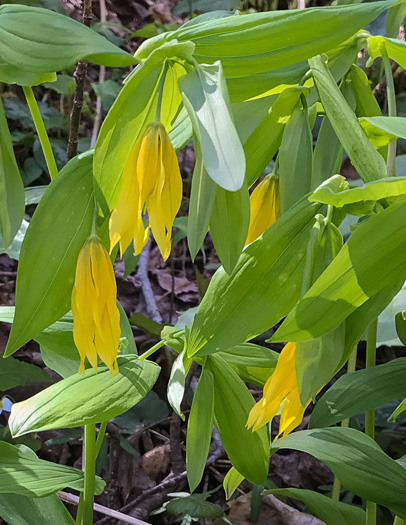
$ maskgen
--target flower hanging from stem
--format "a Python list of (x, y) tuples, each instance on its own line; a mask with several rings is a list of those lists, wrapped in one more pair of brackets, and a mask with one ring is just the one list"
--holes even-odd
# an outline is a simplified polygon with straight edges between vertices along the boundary
[(250, 219), (249, 228), (245, 244), (246, 245), (254, 241), (272, 225), (279, 217), (279, 181), (273, 172), (265, 177), (253, 191), (250, 197)]
[[(111, 215), (109, 224), (110, 236), (110, 252), (119, 242), (121, 257), (132, 240), (134, 244), (134, 255), (139, 254), (146, 243), (150, 228), (165, 261), (171, 252), (171, 236), (174, 219), (180, 207), (182, 196), (182, 181), (175, 151), (163, 124), (155, 121), (149, 124), (144, 132), (134, 144), (122, 173), (122, 184), (117, 203)], [(144, 228), (143, 217), (144, 210), (148, 215), (148, 226)]]
[(120, 317), (116, 302), (116, 283), (113, 268), (107, 251), (98, 236), (92, 235), (86, 241), (79, 254), (77, 262), (74, 286), (72, 291), (73, 337), (81, 359), (79, 373), (84, 374), (85, 370), (85, 359), (87, 358), (93, 368), (97, 371), (98, 357), (105, 363), (110, 370), (112, 376), (118, 373), (117, 357), (120, 335)]
[(271, 421), (278, 411), (282, 401), (284, 401), (282, 407), (278, 434), (276, 440), (282, 433), (284, 438), (301, 423), (305, 410), (310, 402), (310, 398), (305, 407), (301, 403), (297, 383), (295, 364), (295, 351), (296, 347), (295, 343), (288, 343), (281, 352), (275, 369), (273, 373), (268, 379), (264, 387), (263, 396), (260, 401), (256, 403), (250, 412), (247, 423), (247, 427), (255, 431)]

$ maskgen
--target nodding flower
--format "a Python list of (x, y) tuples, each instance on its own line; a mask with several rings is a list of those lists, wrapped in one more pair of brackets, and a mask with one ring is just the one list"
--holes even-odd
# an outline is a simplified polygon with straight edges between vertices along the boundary
[(295, 351), (296, 347), (295, 343), (287, 343), (281, 352), (275, 369), (273, 373), (268, 379), (263, 390), (263, 396), (250, 411), (247, 423), (247, 427), (255, 431), (271, 421), (278, 411), (281, 403), (284, 401), (282, 406), (278, 434), (276, 439), (283, 435), (283, 439), (302, 422), (305, 410), (310, 402), (310, 398), (305, 407), (301, 403), (297, 384), (295, 364)]
[[(171, 236), (174, 219), (180, 207), (182, 196), (182, 181), (175, 151), (163, 124), (156, 122), (152, 122), (134, 144), (123, 170), (121, 188), (117, 202), (111, 215), (109, 224), (110, 236), (110, 252), (119, 242), (121, 256), (133, 240), (135, 256), (141, 252), (147, 240), (150, 228), (165, 261), (171, 252)], [(143, 216), (144, 211), (148, 216), (148, 226), (144, 227)]]
[(272, 225), (279, 217), (279, 182), (277, 178), (274, 174), (269, 174), (259, 183), (250, 196), (250, 219), (249, 228), (245, 244), (246, 245), (254, 241)]
[(74, 341), (80, 355), (80, 364), (79, 373), (84, 374), (85, 370), (86, 357), (97, 373), (98, 357), (103, 361), (110, 370), (112, 376), (118, 373), (117, 357), (120, 335), (120, 317), (116, 302), (116, 281), (112, 265), (107, 251), (97, 236), (92, 236), (87, 239), (78, 256), (76, 271), (71, 303), (73, 318), (73, 333)]

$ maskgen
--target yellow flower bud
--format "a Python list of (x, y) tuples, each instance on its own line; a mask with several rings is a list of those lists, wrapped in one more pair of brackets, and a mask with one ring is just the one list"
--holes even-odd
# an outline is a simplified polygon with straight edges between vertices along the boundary
[(272, 225), (279, 217), (279, 182), (273, 173), (263, 179), (254, 190), (250, 197), (250, 219), (249, 228), (245, 244), (246, 245), (254, 241)]
[[(110, 236), (110, 251), (119, 242), (121, 256), (133, 239), (134, 245), (134, 255), (139, 254), (146, 243), (150, 227), (164, 259), (168, 259), (171, 249), (171, 236), (174, 219), (180, 207), (182, 196), (182, 181), (175, 151), (165, 128), (161, 123), (154, 122), (149, 124), (146, 130), (134, 144), (124, 168), (122, 175), (121, 188), (117, 203), (111, 215), (109, 224)], [(149, 224), (146, 229), (143, 224), (142, 215), (145, 210), (148, 215)]]
[(78, 256), (75, 278), (71, 301), (73, 318), (73, 338), (81, 358), (79, 373), (84, 374), (85, 370), (85, 358), (87, 358), (93, 368), (97, 371), (98, 357), (105, 363), (110, 370), (112, 376), (118, 372), (117, 357), (120, 335), (120, 317), (116, 302), (116, 282), (112, 265), (107, 251), (98, 237), (92, 236), (87, 239)]
[(264, 387), (263, 396), (259, 402), (251, 409), (247, 423), (247, 427), (257, 430), (272, 420), (277, 413), (279, 409), (281, 402), (284, 401), (281, 412), (278, 435), (276, 439), (282, 434), (284, 438), (295, 428), (300, 424), (303, 418), (305, 410), (310, 402), (310, 398), (305, 407), (302, 406), (299, 395), (296, 376), (295, 361), (295, 351), (296, 347), (295, 343), (288, 343), (281, 352), (275, 369), (273, 373), (268, 379)]

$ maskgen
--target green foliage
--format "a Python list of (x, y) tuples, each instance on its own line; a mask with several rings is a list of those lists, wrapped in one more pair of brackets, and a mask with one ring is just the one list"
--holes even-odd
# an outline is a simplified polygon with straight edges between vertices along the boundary
[(9, 358), (1, 362), (0, 377), (0, 389), (3, 391), (13, 388), (19, 385), (25, 385), (32, 382), (36, 382), (40, 381), (48, 383), (52, 381), (49, 375), (39, 367), (13, 358)]
[(100, 367), (98, 374), (93, 369), (87, 370), (85, 375), (74, 374), (37, 394), (25, 401), (13, 405), (9, 421), (10, 429), (13, 435), (23, 435), (29, 432), (35, 432), (57, 428), (68, 428), (106, 421), (121, 414), (143, 399), (155, 383), (160, 371), (159, 366), (149, 361), (140, 361), (137, 356), (128, 355), (118, 358), (120, 372), (115, 377), (110, 377), (110, 372), (107, 367)]
[(17, 494), (2, 494), (0, 498), (0, 516), (7, 522), (17, 525), (30, 525), (34, 522), (46, 525), (54, 525), (56, 522), (61, 525), (73, 525), (75, 522), (57, 495), (48, 496), (39, 498), (28, 497)]
[[(38, 459), (34, 452), (22, 445), (16, 447), (4, 442), (0, 442), (1, 463), (0, 464), (0, 494), (15, 494), (28, 497), (38, 497), (49, 496), (66, 487), (69, 487), (79, 491), (83, 491), (84, 483), (84, 474), (81, 470), (51, 462)], [(102, 479), (96, 478), (96, 494), (100, 494), (103, 490), (105, 484)]]

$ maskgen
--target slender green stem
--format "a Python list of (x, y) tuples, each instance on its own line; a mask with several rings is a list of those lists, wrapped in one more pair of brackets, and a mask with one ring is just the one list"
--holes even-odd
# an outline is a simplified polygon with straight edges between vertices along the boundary
[(96, 202), (95, 200), (94, 207), (92, 223), (91, 236), (93, 237), (97, 237), (97, 226), (98, 208)]
[(144, 360), (151, 356), (153, 354), (158, 350), (163, 347), (165, 343), (162, 340), (159, 342), (146, 352), (140, 356), (139, 360)]
[(84, 501), (83, 492), (81, 492), (78, 506), (76, 516), (75, 525), (80, 525), (82, 524), (83, 514), (83, 505)]
[(85, 477), (84, 494), (83, 517), (82, 525), (93, 525), (93, 508), (94, 500), (95, 478), (95, 461), (96, 457), (95, 452), (95, 424), (90, 424), (85, 426)]
[[(377, 331), (377, 319), (372, 322), (368, 329), (367, 336), (366, 366), (366, 368), (374, 367), (376, 362), (376, 353)], [(375, 413), (373, 409), (365, 412), (365, 434), (374, 439), (375, 433)], [(366, 505), (366, 525), (376, 525), (376, 503), (367, 500)]]
[(404, 523), (405, 523), (403, 519), (397, 516), (396, 515), (393, 523), (393, 525), (404, 525)]
[[(388, 116), (392, 117), (396, 116), (397, 112), (396, 105), (396, 98), (394, 85), (392, 71), (389, 58), (386, 51), (385, 46), (382, 46), (381, 49), (386, 81), (387, 91), (388, 112)], [(397, 141), (393, 141), (388, 145), (387, 166), (387, 173), (389, 177), (393, 176), (395, 175), (395, 171), (396, 149)]]
[(58, 171), (48, 136), (32, 89), (30, 86), (23, 86), (23, 90), (29, 109), (31, 113), (38, 136), (44, 155), (51, 180), (57, 175)]
[[(347, 367), (347, 373), (354, 372), (356, 370), (357, 350), (357, 345), (356, 345), (348, 360)], [(341, 484), (337, 477), (335, 477), (333, 486), (332, 495), (332, 499), (338, 502), (340, 498)], [(349, 418), (342, 420), (341, 427), (349, 427), (349, 422), (350, 422)]]
[(103, 442), (104, 437), (107, 425), (107, 421), (101, 423), (99, 429), (95, 445), (95, 460), (96, 460), (100, 451), (101, 446)]

